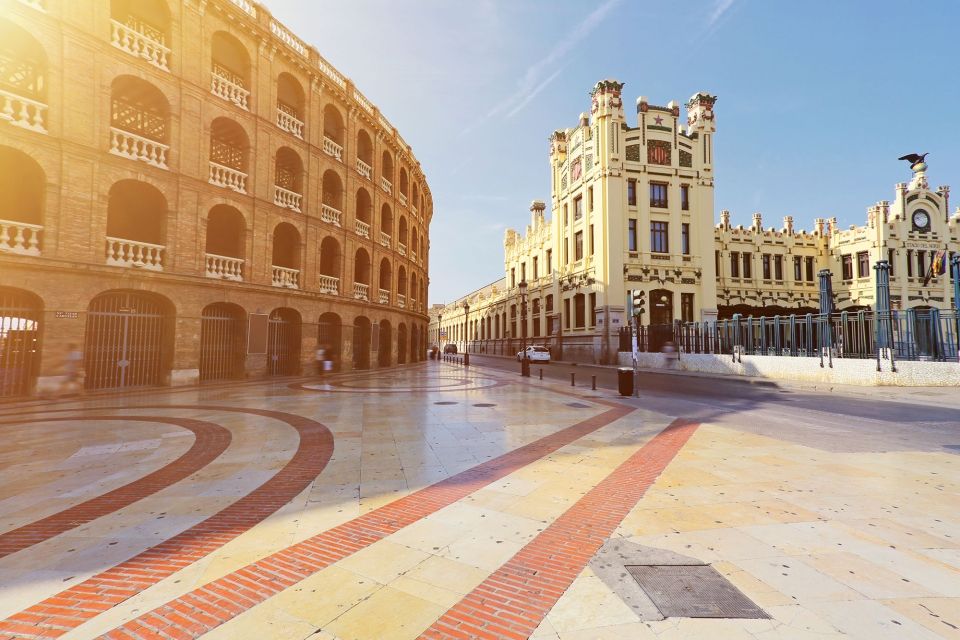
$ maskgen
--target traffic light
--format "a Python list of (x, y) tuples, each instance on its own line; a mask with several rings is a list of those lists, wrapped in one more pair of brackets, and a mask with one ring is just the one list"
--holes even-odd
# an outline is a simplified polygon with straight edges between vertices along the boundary
[(634, 290), (632, 293), (632, 310), (634, 315), (642, 315), (645, 310), (645, 292), (641, 290)]

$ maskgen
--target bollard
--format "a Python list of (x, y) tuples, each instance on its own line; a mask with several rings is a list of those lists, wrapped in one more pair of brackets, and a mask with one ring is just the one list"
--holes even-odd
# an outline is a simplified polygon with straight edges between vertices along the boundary
[(597, 389), (596, 382), (596, 375), (592, 375), (594, 376), (591, 376), (592, 380), (591, 390), (595, 390)]
[(571, 382), (571, 386), (575, 386), (575, 373), (571, 372), (573, 373), (570, 373)]
[(541, 367), (539, 370), (539, 379), (542, 380), (543, 380), (543, 370)]

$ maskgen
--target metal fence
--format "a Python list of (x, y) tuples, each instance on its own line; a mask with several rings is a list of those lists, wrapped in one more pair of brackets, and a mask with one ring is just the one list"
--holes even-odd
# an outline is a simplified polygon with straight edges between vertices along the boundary
[[(735, 316), (731, 319), (711, 322), (683, 323), (641, 326), (638, 335), (638, 351), (659, 352), (667, 340), (673, 342), (681, 353), (761, 355), (803, 357), (860, 358), (892, 357), (901, 360), (958, 361), (958, 316), (955, 310), (925, 308), (886, 312), (865, 311), (764, 317), (749, 317)], [(630, 351), (630, 335), (628, 327), (621, 335), (620, 351)]]

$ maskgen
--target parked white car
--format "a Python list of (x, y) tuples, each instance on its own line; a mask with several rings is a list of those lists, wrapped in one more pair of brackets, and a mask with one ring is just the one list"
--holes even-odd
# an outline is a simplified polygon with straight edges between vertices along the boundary
[(550, 353), (549, 348), (537, 346), (528, 346), (525, 351), (519, 351), (517, 354), (517, 360), (520, 361), (524, 358), (524, 354), (526, 351), (526, 358), (530, 361), (550, 362)]

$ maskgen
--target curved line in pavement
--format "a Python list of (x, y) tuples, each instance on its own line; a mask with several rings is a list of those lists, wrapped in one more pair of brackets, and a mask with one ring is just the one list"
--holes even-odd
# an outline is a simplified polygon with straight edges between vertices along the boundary
[(286, 422), (299, 432), (300, 442), (294, 455), (281, 470), (252, 492), (203, 521), (173, 537), (119, 564), (50, 597), (0, 622), (0, 637), (39, 638), (58, 637), (208, 555), (270, 516), (306, 488), (326, 466), (333, 453), (334, 439), (328, 428), (319, 422), (293, 414), (269, 410), (235, 407), (196, 405), (157, 405), (129, 407), (123, 409), (181, 409), (246, 413)]
[(203, 468), (221, 454), (231, 442), (232, 436), (229, 430), (217, 424), (193, 419), (150, 416), (122, 416), (98, 415), (61, 418), (37, 418), (16, 421), (16, 424), (56, 421), (99, 421), (116, 420), (164, 423), (182, 427), (192, 432), (195, 438), (192, 446), (177, 459), (141, 478), (69, 508), (4, 533), (0, 534), (0, 558), (13, 554), (130, 505), (174, 484)]

